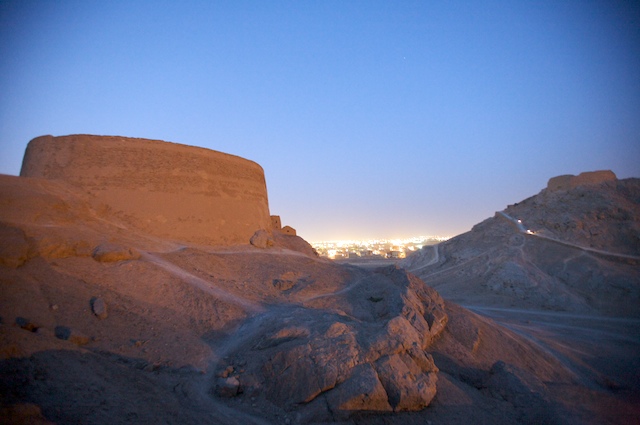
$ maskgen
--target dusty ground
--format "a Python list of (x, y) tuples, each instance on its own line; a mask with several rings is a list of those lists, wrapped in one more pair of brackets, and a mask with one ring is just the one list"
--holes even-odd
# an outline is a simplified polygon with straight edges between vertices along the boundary
[[(323, 403), (330, 403), (332, 391), (340, 391), (340, 382), (313, 401), (291, 404), (272, 393), (287, 394), (287, 389), (304, 390), (305, 370), (286, 379), (242, 384), (257, 390), (222, 397), (217, 386), (225, 370), (241, 379), (258, 376), (283, 355), (294, 367), (301, 358), (290, 357), (303, 339), (325, 350), (325, 329), (355, 329), (356, 343), (336, 348), (334, 353), (387, 355), (406, 339), (380, 333), (395, 315), (423, 308), (438, 296), (427, 297), (428, 288), (392, 269), (383, 272), (319, 259), (281, 245), (262, 250), (248, 245), (224, 248), (187, 245), (138, 233), (105, 213), (92, 210), (74, 190), (57, 184), (2, 176), (1, 182), (0, 347), (0, 391), (3, 423), (111, 424), (142, 423), (286, 424), (339, 422), (353, 424), (541, 424), (608, 424), (639, 423), (640, 387), (638, 378), (639, 326), (637, 319), (588, 314), (493, 308), (445, 303), (446, 325), (423, 343), (425, 353), (431, 356), (437, 368), (437, 392), (428, 407), (418, 411), (388, 412), (358, 412), (330, 417)], [(334, 359), (329, 349), (327, 364), (340, 368), (352, 358)], [(96, 299), (106, 306), (106, 315), (96, 311)], [(425, 292), (419, 303), (412, 293)], [(411, 289), (399, 288), (405, 281)]]

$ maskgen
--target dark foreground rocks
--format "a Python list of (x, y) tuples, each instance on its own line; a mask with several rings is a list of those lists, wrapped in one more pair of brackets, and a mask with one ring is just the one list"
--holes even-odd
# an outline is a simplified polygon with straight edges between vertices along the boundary
[[(249, 320), (234, 336), (226, 361), (219, 364), (219, 375), (231, 369), (243, 393), (254, 397), (263, 394), (271, 402), (287, 411), (297, 412), (303, 422), (309, 421), (346, 419), (354, 412), (395, 412), (420, 410), (428, 406), (435, 395), (438, 369), (428, 351), (429, 344), (445, 327), (447, 320), (443, 302), (439, 295), (417, 278), (393, 266), (363, 275), (339, 292), (312, 297), (295, 306), (282, 306)], [(228, 395), (225, 385), (217, 381), (218, 391)]]

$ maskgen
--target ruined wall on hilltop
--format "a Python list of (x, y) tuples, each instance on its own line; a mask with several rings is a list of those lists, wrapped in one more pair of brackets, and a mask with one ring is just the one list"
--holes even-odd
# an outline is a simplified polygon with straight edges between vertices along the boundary
[(578, 176), (572, 175), (563, 175), (551, 178), (548, 182), (547, 189), (551, 191), (564, 190), (569, 190), (579, 186), (602, 183), (608, 181), (613, 181), (617, 180), (616, 174), (609, 170), (604, 170), (602, 171), (584, 172), (579, 174)]
[(270, 229), (271, 223), (264, 171), (257, 163), (235, 156), (207, 149), (154, 140), (106, 136), (73, 135), (60, 137), (46, 136), (35, 138), (28, 144), (22, 166), (21, 176), (60, 180), (86, 191), (89, 201), (97, 211), (116, 216), (128, 225), (152, 235), (175, 240), (212, 245), (229, 245), (248, 242), (256, 229)]

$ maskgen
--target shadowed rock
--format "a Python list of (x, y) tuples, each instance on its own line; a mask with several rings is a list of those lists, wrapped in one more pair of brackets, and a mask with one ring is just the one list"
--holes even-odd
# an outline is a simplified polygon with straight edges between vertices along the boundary
[(236, 396), (240, 391), (240, 383), (236, 377), (229, 377), (225, 378), (219, 378), (215, 388), (215, 392), (218, 396), (227, 398)]
[[(242, 370), (236, 376), (244, 390), (251, 394), (262, 394), (278, 406), (290, 411), (314, 411), (315, 418), (346, 417), (357, 411), (393, 411), (420, 410), (429, 405), (436, 393), (437, 371), (432, 358), (426, 352), (432, 340), (444, 329), (447, 319), (442, 299), (419, 279), (397, 268), (386, 268), (376, 272), (367, 272), (344, 296), (327, 296), (311, 300), (303, 307), (291, 307), (258, 317), (246, 325), (252, 331), (246, 339), (238, 342), (236, 348), (228, 357), (234, 370)], [(375, 288), (375, 292), (386, 294), (377, 303), (371, 302), (369, 293), (363, 288)], [(229, 364), (222, 362), (218, 375), (229, 369)], [(326, 399), (324, 403), (312, 403), (319, 397)]]
[(93, 297), (90, 302), (93, 314), (97, 317), (102, 320), (108, 318), (107, 303), (101, 298)]
[(273, 237), (267, 230), (260, 229), (255, 232), (250, 239), (250, 244), (256, 247), (264, 249), (273, 246), (274, 242), (273, 241)]
[(55, 331), (54, 329), (55, 335), (58, 339), (69, 341), (77, 345), (85, 345), (90, 342), (90, 338), (80, 332), (65, 326), (56, 326)]
[(140, 254), (137, 250), (120, 246), (112, 243), (105, 243), (107, 244), (102, 244), (95, 248), (92, 254), (93, 259), (100, 262), (114, 262), (132, 260), (136, 260), (140, 258)]

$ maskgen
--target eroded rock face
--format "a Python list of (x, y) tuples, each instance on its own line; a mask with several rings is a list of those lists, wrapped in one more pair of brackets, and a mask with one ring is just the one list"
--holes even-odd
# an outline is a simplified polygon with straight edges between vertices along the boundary
[(427, 407), (435, 395), (438, 370), (427, 350), (431, 342), (445, 327), (447, 320), (443, 302), (439, 295), (416, 277), (394, 267), (381, 269), (357, 280), (339, 294), (329, 294), (310, 298), (299, 305), (284, 306), (254, 318), (244, 324), (236, 334), (227, 362), (220, 362), (218, 375), (224, 375), (232, 369), (245, 395), (265, 397), (285, 410), (298, 413), (302, 422), (321, 420), (345, 419), (355, 412), (414, 411)]
[(256, 163), (236, 156), (201, 148), (153, 140), (106, 136), (73, 135), (57, 137), (44, 136), (33, 139), (28, 145), (22, 165), (21, 176), (63, 181), (85, 191), (97, 211), (106, 210), (132, 227), (158, 237), (201, 244), (218, 245), (246, 244), (256, 230), (271, 227), (266, 187), (263, 169)]

